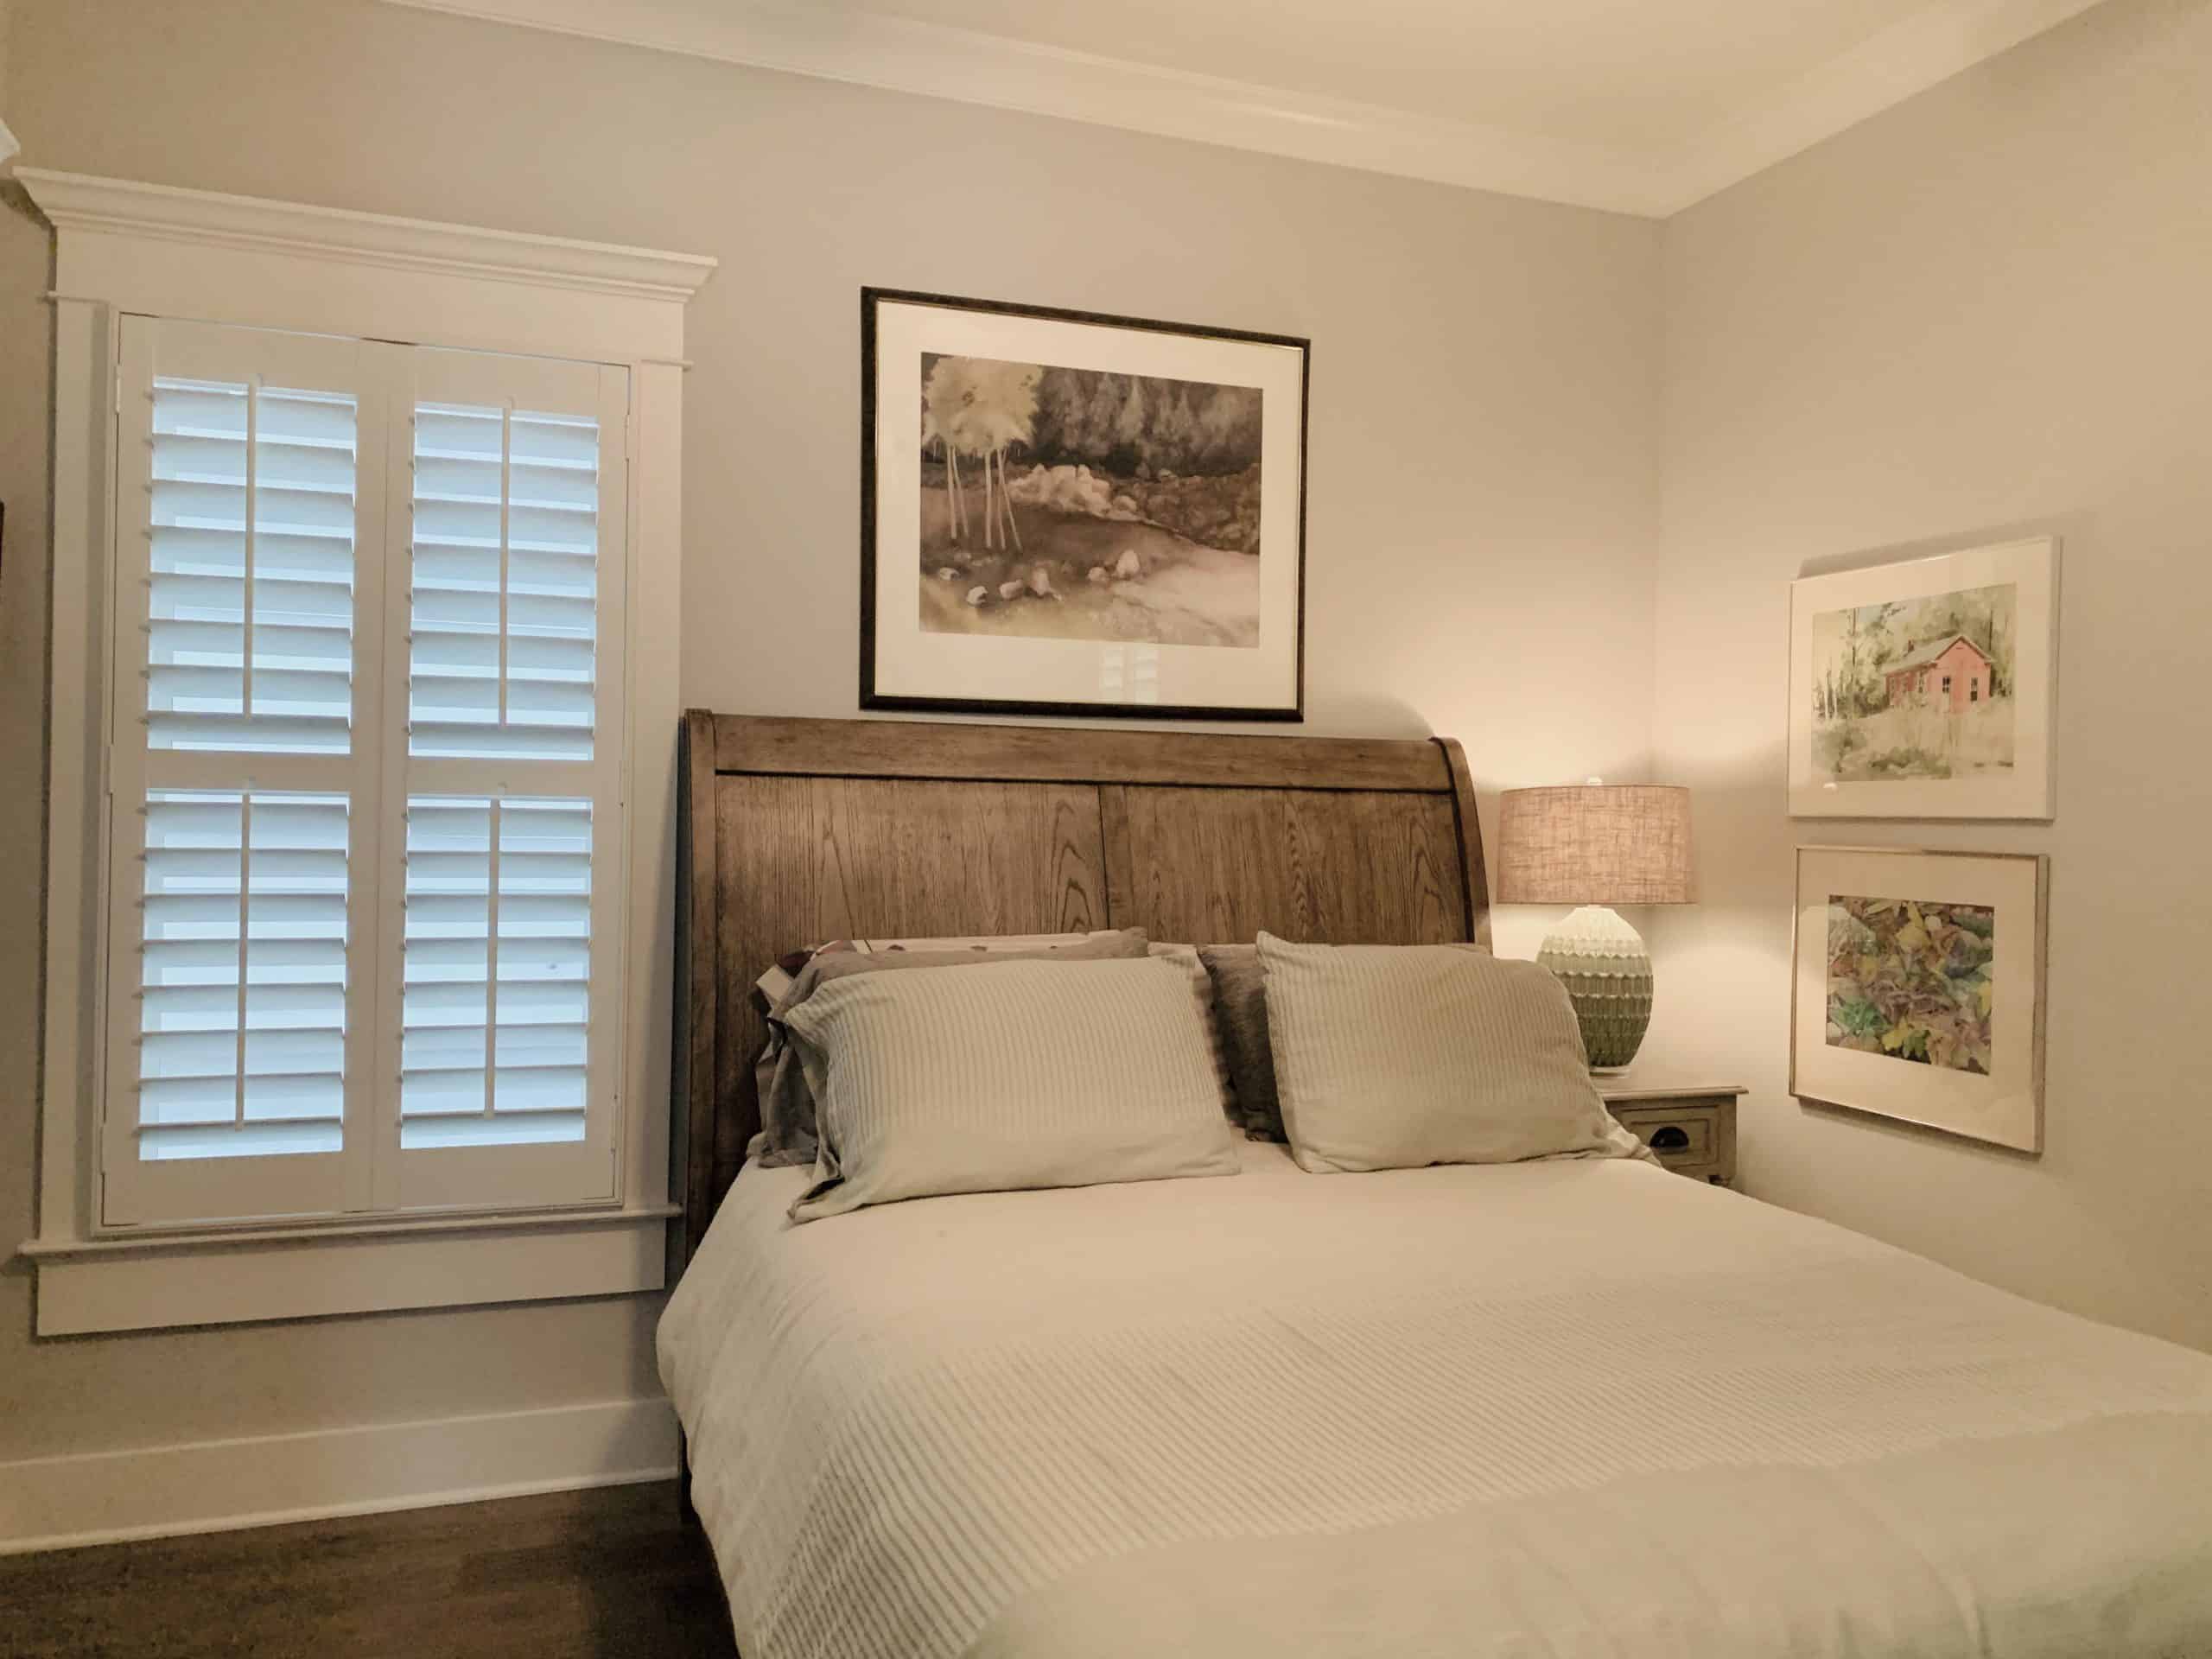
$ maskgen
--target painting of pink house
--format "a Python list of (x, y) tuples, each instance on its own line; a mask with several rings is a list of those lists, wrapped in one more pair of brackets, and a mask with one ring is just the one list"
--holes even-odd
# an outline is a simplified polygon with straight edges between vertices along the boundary
[(2013, 766), (2013, 654), (2018, 633), (2017, 585), (1993, 583), (1815, 612), (1810, 619), (1813, 768), (1825, 782), (1877, 783), (2002, 775)]
[(1793, 815), (1825, 817), (2047, 818), (2051, 816), (2052, 718), (2056, 682), (2056, 538), (2049, 537), (1802, 576), (1791, 586), (1789, 803)]
[(1955, 632), (1910, 648), (1905, 658), (1885, 667), (1888, 706), (1894, 708), (1910, 705), (1942, 709), (1956, 714), (1988, 701), (1993, 692), (1993, 665), (1988, 654), (1962, 634)]

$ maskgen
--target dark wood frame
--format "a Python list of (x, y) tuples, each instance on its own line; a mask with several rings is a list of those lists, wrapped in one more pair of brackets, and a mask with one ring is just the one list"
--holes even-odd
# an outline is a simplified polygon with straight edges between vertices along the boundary
[[(861, 290), (861, 397), (860, 706), (863, 709), (993, 715), (1300, 722), (1304, 718), (1305, 664), (1306, 466), (1312, 342), (1306, 338), (883, 288), (864, 287)], [(1018, 699), (936, 698), (880, 693), (875, 688), (876, 459), (876, 306), (883, 301), (1295, 348), (1300, 354), (1299, 430), (1299, 499), (1296, 531), (1298, 569), (1294, 706), (1286, 709), (1253, 709), (1212, 706), (1072, 702)]]
[(693, 709), (683, 717), (679, 775), (672, 1164), (684, 1214), (671, 1239), (675, 1268), (690, 1261), (760, 1122), (752, 1063), (766, 1033), (753, 982), (779, 954), (830, 938), (1009, 933), (1141, 925), (1157, 940), (1248, 942), (1262, 928), (1286, 938), (1334, 943), (1489, 942), (1488, 889), (1471, 781), (1461, 747), (1452, 740), (1359, 740), (728, 715)]

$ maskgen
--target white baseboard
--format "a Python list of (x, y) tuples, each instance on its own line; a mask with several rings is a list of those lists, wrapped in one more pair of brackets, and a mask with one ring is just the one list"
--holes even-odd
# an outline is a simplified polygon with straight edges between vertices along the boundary
[(650, 1398), (416, 1422), (369, 1426), (0, 1463), (0, 1554), (671, 1478), (677, 1465), (677, 1424), (668, 1401)]

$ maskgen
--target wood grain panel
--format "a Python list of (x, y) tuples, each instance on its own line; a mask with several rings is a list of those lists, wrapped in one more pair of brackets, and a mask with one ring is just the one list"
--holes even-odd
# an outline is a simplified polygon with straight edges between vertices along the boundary
[[(836, 937), (897, 937), (1082, 931), (1107, 926), (1106, 888), (1096, 789), (1084, 785), (818, 779), (804, 779), (814, 804), (815, 933), (779, 948)], [(723, 790), (742, 790), (761, 779), (725, 778)]]
[(734, 1177), (760, 1117), (752, 1065), (765, 1037), (766, 1025), (752, 998), (753, 982), (779, 954), (828, 936), (810, 931), (819, 906), (816, 883), (814, 781), (793, 777), (716, 780), (716, 823), (721, 880), (716, 912), (717, 953), (715, 1135), (711, 1151), (709, 1213)]
[(783, 953), (839, 938), (1081, 931), (1109, 925), (1096, 789), (1081, 785), (878, 780), (830, 777), (737, 775), (717, 779), (715, 840), (721, 898), (715, 914), (719, 975), (711, 1003), (715, 1028), (709, 1210), (734, 1178), (760, 1116), (753, 1064), (766, 1033), (752, 994), (756, 977)]
[(1444, 759), (1431, 741), (1253, 736), (891, 721), (847, 721), (716, 715), (716, 766), (721, 772), (922, 779), (946, 779), (1449, 792), (1452, 784)]
[(1461, 887), (1465, 903), (1466, 938), (1487, 947), (1492, 943), (1484, 853), (1471, 774), (1462, 746), (1453, 738), (1438, 737), (1432, 740), (1443, 756), (1450, 777), (1455, 830), (1460, 853)]
[(1466, 939), (1470, 927), (1454, 812), (1448, 796), (1389, 792), (1325, 793), (1307, 791), (1109, 787), (1127, 828), (1129, 906), (1116, 905), (1116, 924), (1145, 927), (1154, 938), (1198, 943), (1249, 941), (1262, 929), (1288, 938), (1324, 943), (1438, 943)]

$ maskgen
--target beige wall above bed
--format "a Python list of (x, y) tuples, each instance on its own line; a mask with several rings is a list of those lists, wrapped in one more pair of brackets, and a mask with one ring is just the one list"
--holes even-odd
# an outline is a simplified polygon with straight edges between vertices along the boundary
[[(721, 268), (688, 309), (684, 702), (722, 710), (836, 716), (856, 713), (858, 289), (874, 283), (1287, 332), (1313, 339), (1307, 731), (1369, 735), (1461, 734), (1484, 785), (1641, 772), (1648, 760), (1651, 561), (1656, 490), (1658, 227), (1645, 222), (695, 60), (357, 0), (16, 0), (0, 110), (36, 166), (716, 255)], [(26, 1272), (0, 1268), (0, 1459), (656, 1395), (648, 1342), (657, 1298), (31, 1344)], [(19, 874), (0, 893), (0, 1253), (29, 1233), (36, 1079), (37, 938), (42, 707), (48, 235), (19, 205), (0, 213), (0, 493), (10, 516), (0, 597), (0, 865)], [(1502, 916), (1503, 948), (1529, 955), (1546, 916)]]

